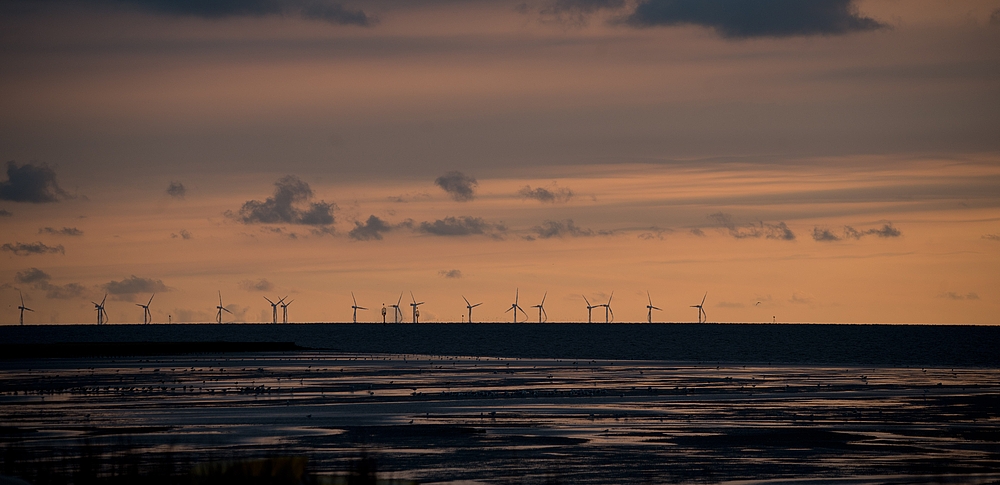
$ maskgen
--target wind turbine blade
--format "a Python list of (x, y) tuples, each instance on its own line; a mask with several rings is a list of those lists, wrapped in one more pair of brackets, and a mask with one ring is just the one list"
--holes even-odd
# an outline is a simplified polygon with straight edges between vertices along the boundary
[(586, 304), (587, 302), (588, 307), (592, 305), (590, 303), (589, 301), (586, 297), (585, 295), (582, 295), (585, 300)]
[(519, 289), (516, 289), (515, 302), (515, 306), (518, 302), (519, 294)]
[(233, 312), (232, 312), (226, 308), (224, 307), (223, 306), (222, 310), (228, 313), (233, 314)]
[(547, 313), (544, 309), (544, 307), (541, 307), (542, 312), (545, 319), (546, 321), (547, 319)]
[(29, 311), (33, 312), (35, 310), (26, 307), (23, 309)]
[(659, 308), (654, 306), (651, 306), (651, 308), (657, 310), (661, 311), (663, 310)]
[(401, 304), (401, 299), (403, 295), (402, 291), (397, 301), (397, 304), (398, 306), (400, 302)]
[(106, 302), (107, 294), (107, 292), (102, 300), (101, 304), (102, 308), (105, 302)]
[(544, 302), (547, 296), (547, 291), (543, 294), (543, 298), (540, 305), (544, 305)]
[(611, 295), (609, 297), (608, 304), (610, 305), (612, 298), (613, 300), (614, 291), (612, 291)]
[(362, 307), (357, 307), (357, 309), (364, 310), (368, 310), (368, 308)]
[(147, 301), (147, 306), (150, 305), (152, 300), (155, 295), (155, 294), (156, 293), (152, 294), (148, 302)]
[(701, 305), (703, 305), (707, 297), (707, 292), (706, 292), (701, 303)]
[(505, 312), (505, 313), (509, 312), (515, 308), (513, 305), (512, 307), (507, 309)]
[(351, 292), (353, 302), (356, 307), (357, 303), (355, 296), (353, 292)]
[(220, 305), (221, 307), (222, 303), (221, 290), (218, 292), (219, 296)]
[(647, 289), (647, 293), (648, 303), (650, 305), (652, 305), (651, 301), (651, 297), (648, 290)]
[(463, 301), (464, 299), (467, 304), (467, 305), (471, 305), (471, 304), (464, 295), (462, 295)]
[(478, 303), (474, 305), (472, 305), (473, 309), (475, 307), (477, 307), (483, 304), (481, 301), (480, 303)]
[(138, 306), (146, 308), (142, 305), (140, 304), (139, 304), (135, 304), (135, 306)]
[(20, 299), (21, 303), (21, 306), (24, 306), (23, 296), (24, 295), (19, 292)]
[(416, 303), (415, 297), (414, 296), (412, 292), (413, 291), (410, 291), (411, 297), (411, 301), (412, 299), (413, 303)]
[(276, 304), (275, 303), (271, 301), (271, 300), (266, 297), (262, 297), (269, 302), (272, 306)]

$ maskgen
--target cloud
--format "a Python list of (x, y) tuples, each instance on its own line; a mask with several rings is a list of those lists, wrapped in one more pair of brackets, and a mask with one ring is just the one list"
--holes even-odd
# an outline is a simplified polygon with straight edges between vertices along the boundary
[(56, 229), (51, 227), (47, 227), (39, 229), (39, 234), (61, 235), (70, 236), (83, 236), (83, 231), (76, 228), (64, 227), (60, 229)]
[(487, 235), (496, 238), (502, 237), (502, 233), (506, 231), (506, 227), (501, 223), (496, 224), (490, 223), (479, 217), (463, 216), (457, 217), (449, 216), (442, 219), (436, 220), (432, 222), (421, 222), (417, 228), (417, 231), (440, 236)]
[(738, 239), (753, 238), (760, 238), (790, 241), (795, 240), (795, 235), (787, 226), (785, 222), (779, 222), (775, 224), (762, 222), (762, 221), (757, 224), (749, 224), (745, 226), (738, 226), (734, 221), (731, 215), (720, 212), (709, 215), (708, 217), (713, 220), (720, 226), (728, 230), (729, 234), (733, 237)]
[(701, 237), (705, 236), (705, 234), (703, 230), (699, 228), (692, 228), (690, 231), (691, 234), (697, 236)]
[(17, 255), (46, 254), (52, 254), (56, 253), (65, 254), (64, 246), (60, 245), (54, 246), (49, 246), (41, 242), (25, 243), (17, 242), (13, 244), (9, 243), (4, 244), (0, 249), (12, 252)]
[(256, 281), (246, 279), (241, 281), (237, 285), (238, 287), (246, 291), (270, 291), (275, 287), (272, 283), (265, 279), (261, 278)]
[(745, 308), (745, 305), (743, 303), (735, 302), (731, 302), (721, 301), (714, 306), (721, 308)]
[(305, 19), (322, 21), (336, 25), (373, 26), (378, 20), (362, 10), (349, 9), (338, 3), (325, 0), (112, 0), (111, 4), (126, 8), (135, 9), (153, 14), (210, 19), (220, 19), (238, 17), (257, 17), (297, 15)]
[(790, 303), (801, 304), (811, 304), (815, 300), (811, 296), (804, 293), (798, 292), (794, 292), (790, 299), (788, 300)]
[(20, 202), (40, 203), (53, 202), (70, 196), (58, 186), (55, 172), (44, 163), (37, 166), (30, 164), (20, 165), (10, 160), (7, 164), (7, 172), (8, 180), (0, 182), (0, 200), (6, 200)]
[(35, 285), (38, 284), (46, 284), (51, 279), (50, 275), (39, 269), (33, 267), (21, 272), (17, 272), (15, 275), (15, 281), (19, 283)]
[(4, 209), (0, 209), (0, 217), (10, 217), (14, 215), (10, 212)]
[(181, 229), (178, 233), (173, 233), (171, 234), (171, 238), (181, 238), (184, 240), (189, 240), (193, 238), (193, 236), (190, 232), (185, 229)]
[(553, 185), (551, 189), (542, 187), (532, 189), (530, 185), (526, 185), (517, 192), (523, 198), (536, 200), (540, 202), (546, 202), (550, 203), (561, 202), (567, 202), (573, 196), (573, 192), (567, 188), (558, 188)]
[(448, 278), (458, 279), (464, 277), (461, 271), (457, 269), (452, 269), (450, 270), (443, 270), (439, 271), (439, 275), (443, 277)]
[(165, 292), (170, 290), (161, 280), (156, 280), (148, 278), (143, 278), (133, 275), (120, 281), (111, 281), (101, 286), (103, 290), (119, 299), (131, 301), (136, 293), (146, 293)]
[(540, 226), (535, 226), (532, 230), (538, 238), (546, 239), (554, 237), (587, 237), (596, 234), (591, 229), (581, 228), (575, 225), (574, 221), (570, 219), (562, 221), (545, 220)]
[(860, 16), (850, 0), (641, 0), (633, 12), (624, 19), (625, 23), (636, 27), (696, 25), (714, 29), (720, 35), (727, 38), (780, 37), (820, 35), (833, 35), (884, 29), (888, 26), (868, 17)]
[(890, 223), (885, 223), (882, 227), (869, 229), (860, 231), (850, 226), (844, 226), (842, 236), (835, 235), (831, 230), (814, 227), (812, 236), (815, 241), (822, 242), (830, 242), (839, 241), (843, 239), (853, 239), (858, 240), (868, 236), (874, 236), (882, 238), (893, 238), (901, 236), (901, 232)]
[(981, 237), (984, 239), (996, 241), (1000, 241), (1000, 234), (986, 234)]
[(540, 12), (543, 22), (552, 22), (570, 25), (581, 26), (585, 26), (590, 16), (595, 13), (601, 10), (614, 10), (619, 9), (625, 6), (625, 0), (556, 0), (541, 8)]
[(817, 227), (814, 227), (812, 236), (815, 241), (838, 241), (842, 238), (832, 233), (829, 229), (821, 229)]
[(993, 11), (990, 17), (989, 22), (991, 25), (1000, 25), (1000, 8), (997, 8), (997, 9)]
[(171, 197), (181, 199), (185, 197), (187, 190), (183, 183), (175, 181), (171, 181), (166, 189), (166, 193)]
[(668, 228), (662, 228), (654, 226), (649, 228), (647, 232), (643, 232), (637, 235), (637, 239), (648, 240), (652, 240), (656, 239), (660, 240), (664, 240), (664, 234), (673, 232), (673, 230)]
[(374, 215), (370, 215), (370, 217), (363, 223), (355, 221), (355, 227), (347, 235), (352, 238), (359, 241), (378, 240), (382, 240), (382, 233), (392, 230), (393, 226)]
[(323, 201), (315, 202), (308, 202), (314, 195), (308, 184), (297, 177), (292, 175), (288, 175), (275, 182), (275, 187), (274, 195), (263, 201), (253, 200), (245, 202), (236, 215), (229, 210), (225, 214), (245, 224), (262, 223), (270, 224), (285, 223), (312, 225), (317, 226), (333, 224), (334, 220), (333, 211), (337, 209), (335, 204)]
[(75, 283), (71, 283), (64, 285), (54, 285), (50, 283), (51, 276), (38, 268), (30, 268), (22, 272), (15, 273), (15, 281), (19, 283), (29, 285), (33, 288), (46, 292), (47, 297), (53, 299), (68, 299), (82, 296), (86, 290), (85, 286)]
[(963, 295), (955, 292), (946, 292), (939, 295), (939, 298), (942, 298), (954, 300), (979, 300), (980, 298), (977, 293), (971, 292)]
[(478, 184), (475, 178), (456, 171), (451, 171), (439, 177), (435, 180), (435, 184), (447, 192), (454, 200), (462, 202), (471, 201), (475, 196), (474, 192)]

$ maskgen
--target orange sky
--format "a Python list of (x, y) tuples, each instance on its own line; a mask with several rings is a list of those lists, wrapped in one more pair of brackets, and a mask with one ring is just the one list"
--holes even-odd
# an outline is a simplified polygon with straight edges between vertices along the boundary
[[(21, 178), (0, 175), (2, 324), (17, 324), (20, 290), (26, 301), (25, 323), (86, 323), (96, 319), (91, 302), (110, 292), (107, 309), (112, 323), (142, 321), (137, 303), (154, 291), (153, 321), (214, 321), (218, 290), (237, 321), (269, 321), (268, 299), (289, 295), (292, 321), (349, 321), (352, 290), (367, 321), (380, 320), (379, 309), (412, 291), (421, 302), (421, 321), (461, 321), (465, 296), (477, 304), (476, 321), (505, 321), (516, 289), (529, 316), (543, 294), (550, 321), (586, 321), (584, 297), (604, 303), (613, 290), (616, 321), (645, 321), (648, 290), (660, 321), (693, 321), (703, 294), (710, 322), (1000, 323), (1000, 63), (1000, 2), (853, 2), (845, 15), (871, 19), (881, 27), (859, 31), (725, 36), (730, 24), (685, 23), (638, 26), (622, 21), (648, 0), (590, 12), (555, 2), (343, 2), (379, 21), (363, 26), (302, 18), (292, 2), (273, 0), (285, 14), (209, 18), (202, 12), (159, 12), (156, 2), (133, 0), (99, 9), (71, 1), (40, 9), (4, 7), (0, 83), (0, 153), (17, 168), (55, 177), (33, 189)], [(299, 180), (313, 193), (288, 206), (293, 215), (268, 222), (239, 216), (245, 202), (270, 198), (280, 180)], [(476, 180), (470, 201), (452, 198), (435, 180), (455, 170)], [(316, 202), (332, 203), (333, 223), (317, 223), (301, 216)], [(372, 215), (391, 228), (365, 241), (355, 229)], [(52, 195), (51, 203), (17, 199), (31, 189)], [(528, 198), (526, 188), (548, 190), (554, 200)], [(755, 18), (740, 19), (739, 28), (761, 28)], [(184, 185), (183, 195), (166, 191), (172, 182)]]

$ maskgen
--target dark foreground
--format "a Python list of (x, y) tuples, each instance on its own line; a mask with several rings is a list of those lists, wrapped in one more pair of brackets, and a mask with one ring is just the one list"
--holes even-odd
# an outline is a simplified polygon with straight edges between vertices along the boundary
[[(19, 476), (33, 483), (276, 483), (372, 483), (371, 478), (440, 483), (738, 483), (797, 479), (797, 483), (1000, 483), (1000, 373), (995, 368), (814, 365), (725, 365), (647, 361), (441, 357), (394, 354), (350, 354), (314, 351), (124, 357), (31, 358), (0, 360), (0, 439), (4, 474)], [(226, 477), (222, 469), (237, 462), (255, 479)]]

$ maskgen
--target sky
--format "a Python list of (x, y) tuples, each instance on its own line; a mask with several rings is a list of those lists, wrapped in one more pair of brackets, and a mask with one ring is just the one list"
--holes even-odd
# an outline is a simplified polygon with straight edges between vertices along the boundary
[[(214, 322), (221, 294), (227, 322), (270, 322), (270, 300), (286, 297), (292, 322), (351, 322), (354, 293), (360, 322), (381, 322), (381, 306), (400, 302), (408, 323), (412, 291), (423, 323), (464, 321), (470, 300), (475, 322), (510, 322), (516, 294), (519, 321), (536, 321), (541, 300), (550, 323), (587, 321), (587, 306), (611, 302), (615, 322), (645, 322), (651, 310), (653, 322), (696, 322), (701, 300), (709, 322), (1000, 324), (1000, 0), (534, 0), (31, 0), (0, 1), (0, 324), (17, 325), (23, 298), (25, 324), (96, 323), (95, 302), (105, 298), (109, 323), (141, 323), (148, 298), (153, 322)], [(599, 306), (592, 321), (611, 317)]]

